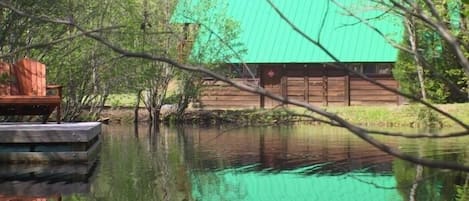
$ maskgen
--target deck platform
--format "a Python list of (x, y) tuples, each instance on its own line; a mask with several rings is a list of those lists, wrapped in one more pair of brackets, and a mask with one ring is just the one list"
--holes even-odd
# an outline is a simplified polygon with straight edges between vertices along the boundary
[(47, 124), (21, 123), (16, 123), (0, 124), (0, 162), (20, 163), (23, 162), (29, 163), (38, 162), (84, 162), (94, 160), (99, 152), (100, 144), (101, 123), (97, 122), (84, 122), (80, 123)]

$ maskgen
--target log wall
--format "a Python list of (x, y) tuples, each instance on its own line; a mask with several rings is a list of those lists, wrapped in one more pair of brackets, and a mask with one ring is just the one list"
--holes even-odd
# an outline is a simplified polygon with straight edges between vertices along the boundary
[[(399, 104), (399, 96), (388, 91), (383, 89), (382, 88), (360, 78), (356, 77), (350, 77), (350, 99), (351, 105), (370, 105), (393, 104)], [(373, 79), (386, 86), (396, 89), (398, 88), (398, 82), (389, 76), (385, 77), (373, 77)]]
[[(234, 79), (238, 82), (243, 82), (253, 84), (259, 84), (272, 93), (287, 97), (293, 100), (305, 101), (311, 104), (327, 106), (332, 105), (366, 105), (399, 104), (399, 96), (385, 90), (380, 87), (358, 77), (349, 75), (343, 70), (337, 69), (326, 64), (290, 64), (281, 71), (280, 78), (270, 77), (262, 75), (269, 71), (262, 68), (271, 69), (273, 65), (260, 65), (260, 72), (263, 80), (257, 79)], [(282, 103), (274, 102), (268, 98), (242, 91), (219, 81), (209, 80), (205, 80), (200, 99), (200, 106), (203, 108), (224, 108), (272, 108)], [(396, 89), (398, 88), (398, 82), (390, 75), (370, 75), (370, 77), (387, 86)], [(278, 82), (273, 79), (281, 80)]]
[[(242, 91), (238, 89), (220, 81), (212, 80), (205, 80), (203, 83), (202, 91), (200, 96), (199, 103), (202, 108), (212, 109), (223, 108), (260, 108), (260, 95), (256, 95), (249, 92)], [(259, 84), (259, 79), (253, 79), (249, 80), (241, 79), (235, 79), (236, 82), (241, 82), (255, 84)]]

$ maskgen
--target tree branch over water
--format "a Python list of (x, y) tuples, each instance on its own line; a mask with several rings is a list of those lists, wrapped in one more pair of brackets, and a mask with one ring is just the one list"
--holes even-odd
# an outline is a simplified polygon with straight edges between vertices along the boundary
[[(74, 22), (73, 19), (66, 20), (49, 18), (45, 16), (41, 16), (37, 17), (32, 15), (27, 14), (19, 10), (14, 8), (4, 1), (0, 1), (0, 7), (8, 8), (19, 15), (42, 21), (74, 27), (86, 36), (99, 42), (115, 52), (127, 57), (139, 58), (162, 62), (172, 65), (180, 69), (192, 72), (202, 73), (221, 81), (241, 90), (265, 96), (283, 103), (302, 107), (310, 111), (330, 120), (337, 125), (345, 128), (360, 138), (382, 151), (398, 158), (417, 164), (424, 165), (430, 167), (465, 171), (469, 171), (469, 166), (465, 166), (454, 162), (431, 160), (414, 156), (409, 154), (404, 153), (377, 140), (369, 135), (370, 132), (365, 129), (353, 124), (333, 113), (328, 112), (316, 106), (300, 101), (294, 100), (274, 94), (258, 86), (251, 86), (237, 82), (208, 69), (203, 66), (183, 64), (165, 56), (154, 55), (144, 52), (131, 52), (116, 45), (104, 38), (88, 31), (84, 28)], [(360, 76), (364, 79), (392, 92), (414, 99), (417, 98), (401, 93), (396, 90), (385, 86), (357, 72), (351, 71), (341, 64), (334, 64), (338, 67)], [(449, 114), (442, 111), (428, 103), (420, 101), (423, 104), (439, 112), (456, 122), (467, 130), (469, 130), (469, 126)], [(296, 31), (323, 50), (335, 60), (339, 62), (337, 58), (320, 44), (310, 38), (293, 25), (289, 23)], [(283, 17), (285, 21), (289, 22), (286, 17), (277, 9), (276, 11)], [(275, 9), (275, 4), (271, 6)]]
[(38, 48), (50, 47), (51, 46), (83, 36), (90, 33), (95, 33), (109, 30), (122, 28), (120, 27), (122, 26), (119, 26), (115, 27), (108, 27), (97, 29), (79, 33), (80, 34), (75, 34), (75, 35), (50, 41), (42, 43), (33, 44), (29, 45), (8, 53), (6, 54), (0, 55), (0, 58), (4, 58), (15, 54), (22, 51)]
[[(418, 102), (447, 117), (469, 131), (469, 126), (460, 120), (448, 113), (436, 107), (431, 104), (412, 95), (403, 93), (397, 90), (380, 83), (370, 78), (364, 74), (356, 71), (351, 70), (342, 63), (338, 57), (337, 57), (325, 47), (321, 43), (307, 35), (306, 33), (301, 30), (294, 24), (273, 4), (271, 0), (266, 0), (270, 5), (281, 18), (296, 32), (306, 39), (311, 43), (321, 49), (325, 53), (333, 60), (338, 63), (330, 64), (330, 65), (348, 72), (358, 76), (363, 79), (388, 91), (392, 92), (396, 94), (404, 97)], [(326, 19), (321, 19), (324, 20)]]

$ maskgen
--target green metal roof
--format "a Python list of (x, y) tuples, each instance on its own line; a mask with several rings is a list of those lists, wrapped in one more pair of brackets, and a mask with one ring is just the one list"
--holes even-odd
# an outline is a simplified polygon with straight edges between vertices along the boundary
[[(222, 1), (218, 0), (213, 9), (218, 9), (222, 14), (227, 16), (239, 24), (239, 29), (237, 42), (243, 45), (234, 48), (238, 51), (245, 49), (242, 59), (229, 58), (228, 63), (312, 63), (335, 62), (316, 46), (308, 41), (290, 27), (273, 9), (266, 0), (228, 0)], [(284, 14), (290, 20), (301, 30), (317, 41), (320, 32), (320, 42), (343, 62), (394, 62), (397, 57), (397, 50), (389, 44), (377, 33), (351, 16), (347, 16), (345, 11), (329, 0), (273, 0), (273, 2)], [(204, 25), (200, 29), (192, 51), (193, 57), (201, 50), (206, 50), (212, 48), (218, 48), (217, 55), (210, 55), (211, 59), (219, 59), (225, 55), (230, 54), (231, 50), (215, 40), (210, 31), (203, 30), (205, 25), (216, 32), (217, 12), (212, 10), (206, 10), (199, 12), (190, 9), (204, 0), (183, 0), (178, 3), (172, 22), (194, 23), (198, 19), (188, 19), (187, 16), (206, 15)], [(338, 0), (342, 4), (352, 9), (363, 17), (380, 17), (371, 21), (380, 31), (392, 38), (399, 40), (402, 34), (402, 25), (398, 19), (387, 14), (381, 15), (384, 11), (380, 11), (367, 0)]]

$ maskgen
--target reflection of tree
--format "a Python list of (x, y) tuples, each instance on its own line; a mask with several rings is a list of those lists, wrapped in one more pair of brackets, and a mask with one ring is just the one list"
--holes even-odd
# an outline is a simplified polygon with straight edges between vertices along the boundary
[[(447, 171), (439, 169), (432, 169), (401, 160), (395, 160), (393, 163), (393, 170), (397, 183), (397, 187), (404, 200), (420, 201), (443, 200), (467, 200), (468, 198), (467, 177), (469, 176), (467, 173), (452, 171)], [(419, 141), (417, 145), (409, 145), (417, 147), (416, 153), (417, 152), (419, 156), (425, 156), (440, 160), (455, 161), (462, 156), (459, 154), (445, 154), (444, 149), (441, 149), (440, 144), (434, 141)]]
[(186, 168), (182, 150), (183, 144), (178, 143), (176, 136), (171, 134), (167, 128), (161, 129), (151, 126), (148, 130), (144, 129), (139, 129), (140, 132), (137, 139), (134, 135), (132, 129), (123, 129), (119, 130), (115, 133), (103, 135), (103, 144), (101, 152), (101, 164), (98, 177), (92, 187), (90, 195), (86, 196), (76, 195), (67, 197), (65, 200), (111, 200), (115, 201), (140, 200), (150, 201), (155, 200), (191, 200), (191, 179)]
[[(244, 200), (241, 192), (242, 188), (235, 183), (227, 181), (223, 176), (223, 173), (212, 171), (198, 170), (202, 167), (204, 167), (203, 163), (206, 162), (203, 158), (204, 153), (197, 149), (195, 140), (201, 140), (192, 138), (195, 136), (200, 136), (200, 133), (189, 138), (186, 134), (186, 129), (182, 126), (178, 126), (176, 129), (178, 143), (185, 146), (179, 146), (182, 153), (180, 160), (185, 162), (184, 164), (185, 170), (179, 169), (180, 173), (185, 175), (182, 177), (191, 179), (185, 182), (180, 182), (187, 185), (183, 187), (188, 189), (188, 192), (191, 192), (190, 196), (195, 200), (199, 200), (202, 198), (210, 198), (209, 200), (225, 201), (238, 200)], [(219, 162), (217, 165), (218, 168), (224, 168), (223, 162)], [(196, 130), (191, 130), (193, 135), (195, 132), (203, 132), (203, 129), (198, 129)]]

